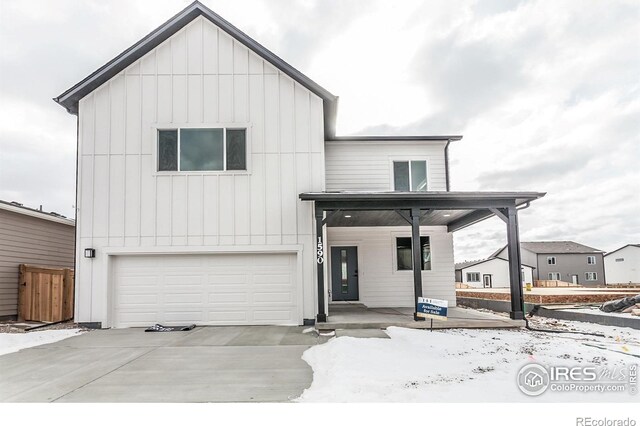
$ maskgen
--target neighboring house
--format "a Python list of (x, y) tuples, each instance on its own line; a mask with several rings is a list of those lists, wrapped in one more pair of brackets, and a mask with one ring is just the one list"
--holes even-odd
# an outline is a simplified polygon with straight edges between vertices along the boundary
[(136, 44), (54, 100), (78, 117), (78, 136), (76, 320), (95, 326), (120, 327), (189, 323), (213, 325), (234, 324), (310, 324), (327, 320), (330, 302), (359, 302), (371, 307), (414, 306), (421, 295), (444, 299), (456, 306), (452, 232), (496, 215), (506, 222), (513, 262), (509, 262), (513, 318), (523, 318), (516, 208), (545, 195), (537, 192), (449, 192), (448, 146), (462, 136), (335, 136), (337, 98), (203, 5), (196, 1)]
[[(534, 280), (558, 280), (585, 286), (604, 285), (605, 281), (604, 259), (603, 258), (604, 252), (600, 250), (570, 241), (549, 241), (545, 242), (521, 242), (521, 252), (522, 264), (535, 265)], [(505, 259), (509, 259), (505, 246), (490, 256)]]
[[(456, 282), (466, 284), (471, 287), (484, 288), (502, 288), (510, 286), (509, 277), (509, 269), (508, 260), (500, 258), (494, 257), (480, 260), (465, 262), (455, 264)], [(521, 270), (522, 274), (521, 278), (523, 284), (529, 283), (533, 284), (533, 272), (535, 268), (528, 265), (522, 264)]]
[(0, 318), (13, 319), (18, 315), (19, 264), (25, 264), (63, 268), (74, 268), (75, 228), (75, 222), (55, 213), (49, 213), (27, 207), (15, 202), (8, 202), (0, 200)]
[(604, 261), (606, 276), (606, 284), (640, 284), (640, 244), (628, 244), (604, 255)]

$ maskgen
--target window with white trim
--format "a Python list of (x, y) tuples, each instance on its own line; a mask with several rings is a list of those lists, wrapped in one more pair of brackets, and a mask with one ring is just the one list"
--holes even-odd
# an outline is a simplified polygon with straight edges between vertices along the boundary
[(557, 272), (549, 272), (548, 275), (548, 279), (551, 280), (561, 280), (561, 274)]
[(467, 272), (466, 274), (467, 282), (480, 282), (480, 273), (478, 272)]
[(597, 273), (595, 272), (586, 272), (585, 275), (586, 280), (589, 281), (596, 281), (597, 279)]
[(556, 263), (556, 257), (554, 256), (548, 256), (547, 259), (547, 264), (551, 265), (555, 265)]
[(418, 160), (416, 161), (393, 161), (394, 185), (394, 191), (428, 191), (427, 180), (427, 162), (423, 160)]
[(596, 264), (596, 257), (594, 256), (588, 256), (587, 259), (587, 264), (592, 265)]
[(157, 170), (161, 172), (174, 171), (190, 172), (195, 171), (243, 171), (247, 169), (247, 156), (246, 129), (242, 128), (177, 128), (175, 129), (159, 129), (157, 141)]

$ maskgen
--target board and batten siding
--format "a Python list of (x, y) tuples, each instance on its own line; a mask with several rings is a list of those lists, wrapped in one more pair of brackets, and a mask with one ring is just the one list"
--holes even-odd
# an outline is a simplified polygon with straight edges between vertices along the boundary
[(0, 317), (17, 315), (18, 304), (19, 264), (28, 264), (61, 268), (74, 268), (74, 249), (75, 229), (73, 225), (60, 223), (20, 213), (0, 209)]
[[(79, 102), (79, 173), (78, 200), (79, 254), (86, 247), (96, 248), (96, 259), (78, 257), (77, 284), (77, 319), (84, 322), (103, 322), (107, 315), (106, 261), (102, 249), (120, 247), (136, 249), (165, 247), (169, 253), (173, 247), (229, 247), (235, 250), (260, 246), (302, 245), (305, 254), (313, 251), (312, 204), (298, 200), (298, 193), (324, 190), (324, 141), (322, 100), (204, 18), (198, 17), (156, 48)], [(156, 128), (166, 126), (248, 127), (248, 172), (157, 173), (155, 160)], [(315, 311), (313, 288), (304, 288), (304, 318), (313, 318)], [(314, 257), (305, 255), (302, 264), (304, 282), (314, 283)]]
[[(414, 292), (413, 271), (396, 271), (396, 237), (411, 237), (410, 227), (406, 227), (327, 227), (327, 244), (330, 252), (331, 247), (350, 246), (358, 246), (358, 270), (359, 302), (369, 307), (414, 307)], [(432, 254), (432, 270), (422, 271), (423, 285), (423, 296), (448, 300), (451, 307), (456, 305), (452, 234), (447, 232), (446, 227), (424, 226), (420, 228), (421, 236), (429, 236)], [(329, 306), (329, 317), (332, 310)], [(330, 281), (327, 288), (331, 288)]]
[(354, 141), (341, 140), (326, 142), (326, 191), (348, 190), (359, 191), (394, 191), (392, 161), (427, 160), (427, 185), (429, 191), (446, 191), (446, 170), (444, 150), (447, 141)]

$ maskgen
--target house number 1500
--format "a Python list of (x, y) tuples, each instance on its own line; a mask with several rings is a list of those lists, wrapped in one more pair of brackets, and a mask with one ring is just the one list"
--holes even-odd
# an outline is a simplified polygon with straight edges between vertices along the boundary
[(321, 265), (324, 261), (324, 249), (323, 242), (321, 237), (318, 237), (317, 244), (317, 263)]

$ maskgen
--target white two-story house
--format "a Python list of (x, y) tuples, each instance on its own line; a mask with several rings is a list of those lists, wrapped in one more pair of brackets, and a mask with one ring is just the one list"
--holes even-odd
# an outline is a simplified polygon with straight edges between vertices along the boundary
[(516, 208), (544, 195), (539, 193), (465, 193), (449, 191), (447, 154), (449, 144), (462, 136), (369, 137), (336, 137), (337, 98), (197, 1), (111, 61), (54, 100), (78, 117), (76, 321), (98, 327), (123, 327), (193, 323), (202, 325), (265, 324), (300, 325), (328, 319), (331, 303), (358, 302), (370, 307), (415, 306), (418, 295), (446, 299), (455, 306), (452, 232), (496, 214), (507, 222), (515, 277), (512, 317), (521, 318), (522, 313)]

